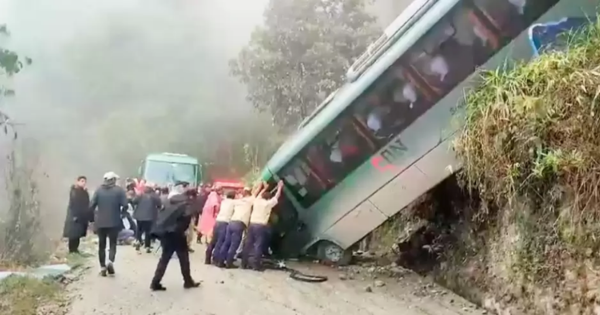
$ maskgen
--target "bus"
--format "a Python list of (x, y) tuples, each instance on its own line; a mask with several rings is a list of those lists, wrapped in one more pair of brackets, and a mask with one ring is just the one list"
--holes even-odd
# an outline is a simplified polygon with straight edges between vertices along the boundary
[(145, 159), (141, 162), (138, 173), (142, 179), (156, 184), (160, 186), (168, 187), (179, 181), (184, 181), (189, 183), (193, 186), (197, 186), (202, 180), (202, 168), (199, 162), (196, 158), (184, 154), (170, 153), (155, 153), (147, 155)]
[(262, 179), (274, 185), (279, 179), (284, 181), (284, 195), (274, 210), (278, 217), (276, 228), (281, 255), (289, 256), (309, 254), (327, 262), (345, 264), (351, 259), (353, 246), (377, 227), (460, 168), (460, 164), (451, 149), (452, 137), (462, 127), (455, 117), (461, 114), (465, 91), (477, 84), (480, 70), (504, 67), (512, 60), (529, 60), (533, 56), (527, 36), (527, 29), (532, 24), (559, 20), (565, 17), (595, 17), (600, 0), (414, 0), (351, 67), (346, 74), (346, 82), (319, 106), (280, 147), (267, 163), (262, 173)]

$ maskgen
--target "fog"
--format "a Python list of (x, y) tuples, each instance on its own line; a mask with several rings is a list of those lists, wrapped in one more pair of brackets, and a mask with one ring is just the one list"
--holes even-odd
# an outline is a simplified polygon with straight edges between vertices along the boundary
[[(248, 40), (253, 26), (260, 23), (267, 0), (103, 0), (0, 0), (0, 24), (6, 23), (11, 33), (7, 46), (33, 59), (33, 63), (14, 78), (12, 83), (17, 93), (16, 97), (1, 100), (0, 105), (14, 120), (24, 124), (17, 127), (21, 138), (39, 157), (39, 166), (49, 176), (41, 187), (47, 202), (45, 212), (64, 211), (68, 186), (78, 174), (88, 175), (92, 184), (98, 183), (105, 171), (130, 172), (131, 163), (124, 163), (124, 157), (113, 153), (133, 144), (147, 144), (159, 150), (162, 146), (157, 136), (174, 131), (162, 128), (166, 113), (178, 113), (179, 128), (194, 128), (190, 137), (198, 137), (199, 132), (213, 133), (221, 124), (238, 123), (255, 115), (246, 100), (243, 87), (229, 75), (228, 62)], [(130, 131), (147, 130), (142, 134), (130, 136)], [(134, 160), (148, 152), (135, 152)]]

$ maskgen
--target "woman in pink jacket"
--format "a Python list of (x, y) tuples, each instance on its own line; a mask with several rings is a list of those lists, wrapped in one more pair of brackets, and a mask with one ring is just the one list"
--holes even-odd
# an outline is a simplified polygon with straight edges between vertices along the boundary
[(220, 205), (221, 199), (217, 191), (213, 189), (209, 194), (206, 202), (203, 208), (201, 217), (199, 223), (197, 227), (199, 233), (204, 237), (207, 244), (211, 242), (210, 241), (212, 236), (213, 230)]

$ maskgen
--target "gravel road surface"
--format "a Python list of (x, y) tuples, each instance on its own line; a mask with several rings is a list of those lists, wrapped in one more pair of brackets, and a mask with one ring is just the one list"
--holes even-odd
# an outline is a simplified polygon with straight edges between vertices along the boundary
[(158, 259), (158, 254), (139, 254), (131, 247), (121, 245), (118, 249), (115, 278), (103, 278), (99, 276), (96, 259), (90, 258), (91, 268), (71, 288), (73, 298), (70, 315), (98, 315), (102, 314), (123, 315), (269, 315), (330, 315), (334, 314), (355, 315), (416, 315), (433, 314), (437, 315), (482, 314), (482, 312), (461, 298), (438, 287), (434, 291), (444, 293), (422, 297), (415, 294), (423, 285), (423, 279), (416, 275), (410, 274), (399, 279), (357, 280), (340, 280), (340, 271), (333, 268), (310, 264), (295, 264), (293, 268), (330, 277), (328, 282), (316, 284), (299, 282), (289, 278), (287, 273), (279, 271), (268, 271), (261, 273), (244, 270), (224, 270), (203, 264), (203, 246), (196, 245), (196, 253), (192, 255), (192, 273), (196, 280), (203, 282), (199, 289), (183, 290), (177, 258), (172, 260), (163, 283), (168, 290), (164, 292), (151, 292), (149, 288), (150, 280)]

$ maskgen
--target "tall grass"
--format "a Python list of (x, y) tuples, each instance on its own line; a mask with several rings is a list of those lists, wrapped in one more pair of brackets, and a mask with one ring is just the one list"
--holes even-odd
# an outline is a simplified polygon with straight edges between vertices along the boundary
[[(522, 297), (533, 297), (544, 287), (563, 292), (553, 307), (563, 312), (573, 312), (572, 305), (579, 305), (578, 311), (585, 313), (587, 305), (600, 304), (600, 293), (592, 290), (598, 281), (591, 286), (590, 277), (597, 278), (600, 243), (596, 241), (600, 234), (600, 119), (600, 24), (593, 23), (580, 32), (569, 34), (569, 50), (545, 54), (527, 63), (521, 63), (510, 69), (491, 71), (484, 74), (482, 84), (466, 95), (466, 124), (453, 145), (464, 166), (462, 179), (467, 188), (477, 191), (487, 204), (497, 209), (510, 209), (510, 221), (518, 230), (513, 253), (504, 253), (517, 258), (511, 260), (512, 286), (517, 287)], [(483, 210), (479, 219), (492, 221), (498, 219)], [(525, 208), (516, 205), (525, 203)]]

